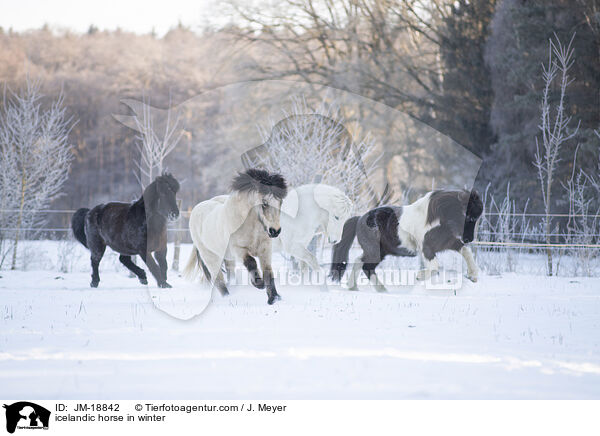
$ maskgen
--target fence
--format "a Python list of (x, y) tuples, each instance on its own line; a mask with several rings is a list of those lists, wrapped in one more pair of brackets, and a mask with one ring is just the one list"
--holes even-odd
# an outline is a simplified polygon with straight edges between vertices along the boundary
[[(51, 209), (34, 212), (48, 216), (43, 220), (47, 226), (31, 228), (19, 228), (23, 233), (35, 232), (35, 239), (61, 239), (68, 236), (71, 231), (70, 220), (75, 210), (55, 210)], [(527, 249), (554, 248), (559, 249), (600, 248), (600, 244), (563, 243), (559, 242), (553, 243), (538, 242), (500, 241), (488, 240), (497, 237), (499, 233), (486, 230), (478, 230), (478, 240), (471, 245), (483, 247), (497, 247)], [(179, 220), (169, 224), (167, 231), (172, 239), (178, 234), (185, 242), (191, 242), (188, 236), (188, 222), (191, 211), (181, 211)], [(519, 218), (544, 218), (546, 214), (526, 213), (505, 213), (487, 212), (486, 216), (513, 216)], [(512, 239), (527, 238), (546, 238), (545, 234), (531, 232), (513, 232), (509, 233)], [(551, 214), (550, 218), (600, 218), (600, 215), (583, 215)], [(550, 232), (550, 239), (558, 241), (573, 235), (563, 232)], [(16, 231), (17, 227), (0, 227), (0, 232), (7, 232)], [(2, 209), (0, 213), (17, 213), (19, 210)], [(595, 238), (600, 238), (600, 233), (593, 233), (586, 235)]]
[[(555, 260), (561, 261), (562, 257), (572, 257), (570, 271), (579, 271), (585, 275), (596, 275), (596, 271), (600, 270), (600, 233), (588, 233), (584, 242), (572, 238), (572, 234), (565, 232), (560, 222), (570, 218), (597, 219), (600, 215), (579, 215), (555, 214), (550, 215), (558, 224), (553, 232), (549, 234), (549, 243), (544, 232), (535, 229), (539, 224), (534, 221), (544, 219), (544, 214), (530, 213), (486, 212), (478, 228), (476, 240), (472, 242), (473, 250), (481, 266), (489, 272), (516, 271), (520, 256), (530, 254), (547, 254), (549, 249), (556, 254)], [(70, 220), (75, 210), (44, 210), (36, 213), (43, 214), (45, 226), (33, 228), (20, 228), (24, 238), (61, 240), (72, 238)], [(167, 231), (169, 242), (191, 243), (188, 228), (190, 210), (182, 211), (178, 220), (169, 224)], [(10, 240), (9, 233), (16, 231), (16, 227), (0, 227), (0, 233)], [(505, 220), (512, 223), (500, 229), (491, 224), (496, 220)], [(14, 213), (14, 210), (0, 210), (0, 213)], [(317, 248), (318, 254), (323, 256), (322, 246)], [(544, 268), (544, 261), (539, 260), (539, 264)], [(327, 263), (327, 258), (321, 260)]]
[[(45, 226), (37, 227), (21, 227), (20, 230), (25, 236), (25, 238), (33, 236), (33, 239), (49, 239), (53, 240), (70, 238), (72, 234), (70, 224), (71, 217), (75, 212), (75, 210), (60, 210), (51, 209), (47, 210), (35, 211), (34, 213), (47, 216), (43, 220)], [(179, 219), (174, 222), (170, 222), (167, 229), (169, 241), (173, 243), (177, 237), (182, 243), (191, 242), (188, 229), (188, 222), (191, 211), (181, 211)], [(17, 227), (0, 227), (0, 233), (8, 233), (17, 231)], [(18, 210), (6, 209), (0, 209), (0, 214), (5, 213), (18, 213)]]

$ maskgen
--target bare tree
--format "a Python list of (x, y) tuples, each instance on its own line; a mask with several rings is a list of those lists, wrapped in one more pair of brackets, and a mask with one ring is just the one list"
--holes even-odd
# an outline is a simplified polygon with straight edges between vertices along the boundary
[[(150, 105), (150, 100), (142, 102), (141, 108), (141, 116), (136, 112), (133, 118), (138, 135), (136, 145), (140, 154), (140, 158), (137, 164), (139, 171), (138, 181), (143, 189), (151, 183), (154, 179), (163, 172), (165, 159), (176, 147), (184, 132), (180, 125), (180, 119), (178, 114), (174, 115), (169, 100), (169, 107), (166, 111), (158, 111)], [(181, 239), (179, 231), (176, 236), (173, 263), (173, 269), (178, 271), (179, 265), (180, 247)], [(133, 109), (139, 106), (129, 106)]]
[[(140, 159), (138, 163), (139, 172), (139, 181), (143, 188), (153, 181), (155, 177), (161, 174), (164, 168), (164, 160), (175, 148), (184, 133), (180, 126), (179, 116), (174, 116), (170, 106), (166, 112), (164, 120), (156, 120), (153, 114), (158, 112), (161, 116), (164, 111), (157, 111), (149, 105), (149, 101), (144, 101), (141, 107), (142, 111), (141, 117), (137, 114), (133, 116), (138, 133), (139, 131), (137, 146), (140, 153)], [(158, 126), (162, 124), (162, 129)]]
[(43, 96), (40, 91), (40, 83), (27, 77), (24, 89), (18, 93), (4, 92), (4, 110), (0, 119), (0, 145), (2, 157), (2, 200), (3, 216), (11, 215), (6, 221), (15, 227), (8, 229), (13, 239), (11, 269), (16, 269), (18, 243), (24, 232), (33, 231), (41, 222), (39, 212), (49, 205), (51, 201), (60, 195), (62, 186), (67, 179), (72, 157), (71, 146), (68, 142), (68, 136), (73, 124), (72, 118), (66, 116), (62, 94), (47, 107), (43, 105)]
[[(537, 169), (543, 201), (544, 209), (543, 227), (546, 241), (550, 245), (552, 225), (550, 214), (551, 210), (552, 187), (554, 180), (554, 173), (560, 160), (560, 151), (563, 144), (577, 135), (579, 125), (573, 130), (569, 131), (569, 125), (572, 117), (566, 114), (565, 101), (567, 87), (574, 80), (569, 77), (569, 70), (573, 64), (573, 56), (574, 50), (572, 46), (574, 34), (566, 47), (555, 37), (556, 41), (549, 40), (549, 49), (548, 64), (542, 66), (543, 72), (544, 87), (541, 106), (541, 121), (539, 128), (541, 132), (542, 141), (541, 148), (537, 137), (534, 164)], [(550, 99), (551, 88), (556, 78), (559, 79), (560, 92), (557, 105), (553, 109)], [(552, 247), (547, 247), (547, 275), (553, 275)]]
[(339, 112), (334, 105), (327, 106), (323, 103), (315, 110), (310, 109), (304, 100), (294, 99), (292, 105), (291, 113), (284, 113), (285, 119), (266, 129), (261, 129), (261, 134), (265, 143), (261, 146), (262, 152), (248, 155), (246, 165), (262, 167), (284, 174), (291, 187), (309, 183), (325, 183), (340, 188), (352, 199), (358, 209), (370, 208), (381, 200), (370, 186), (369, 179), (377, 168), (381, 153), (377, 152), (374, 141), (367, 136), (354, 142), (340, 120)]

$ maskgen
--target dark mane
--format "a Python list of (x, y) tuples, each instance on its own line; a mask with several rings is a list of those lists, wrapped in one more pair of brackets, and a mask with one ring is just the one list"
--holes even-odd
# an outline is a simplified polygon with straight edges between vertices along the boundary
[(180, 185), (178, 181), (169, 173), (164, 173), (160, 176), (156, 177), (156, 179), (151, 183), (154, 184), (163, 184), (168, 186), (175, 193), (179, 191), (180, 187)]
[(264, 170), (253, 168), (240, 173), (233, 179), (232, 186), (232, 190), (239, 192), (257, 192), (263, 195), (271, 195), (279, 199), (283, 199), (287, 194), (287, 185), (285, 180), (282, 175), (274, 173), (270, 173)]
[(426, 223), (429, 224), (439, 219), (441, 222), (450, 221), (460, 222), (464, 221), (466, 211), (469, 200), (470, 193), (466, 190), (456, 191), (437, 190), (432, 192), (430, 198), (427, 213)]
[(482, 215), (484, 207), (481, 199), (476, 190), (472, 190), (470, 194), (466, 212), (466, 215), (474, 219), (478, 219)]

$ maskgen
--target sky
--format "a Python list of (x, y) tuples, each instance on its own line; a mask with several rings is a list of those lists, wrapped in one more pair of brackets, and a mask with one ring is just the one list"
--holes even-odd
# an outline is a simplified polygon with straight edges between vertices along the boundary
[(219, 19), (217, 0), (68, 0), (0, 0), (0, 25), (6, 30), (10, 28), (16, 31), (21, 31), (38, 28), (47, 23), (52, 28), (66, 28), (79, 32), (86, 32), (92, 23), (102, 30), (118, 28), (138, 33), (148, 33), (154, 29), (161, 36), (180, 22), (194, 30), (198, 30), (207, 23), (222, 23), (225, 19)]

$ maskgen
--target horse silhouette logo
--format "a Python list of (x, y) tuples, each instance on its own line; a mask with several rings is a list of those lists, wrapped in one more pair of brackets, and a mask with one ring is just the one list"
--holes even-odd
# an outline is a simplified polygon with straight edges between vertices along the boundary
[(9, 433), (14, 433), (17, 428), (22, 429), (48, 429), (50, 416), (51, 412), (45, 408), (34, 403), (22, 401), (7, 405), (2, 405), (6, 410), (6, 428)]

